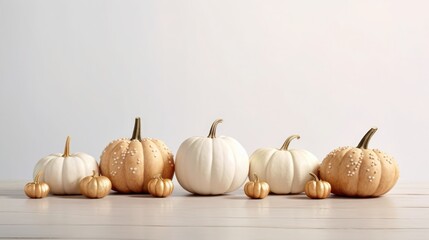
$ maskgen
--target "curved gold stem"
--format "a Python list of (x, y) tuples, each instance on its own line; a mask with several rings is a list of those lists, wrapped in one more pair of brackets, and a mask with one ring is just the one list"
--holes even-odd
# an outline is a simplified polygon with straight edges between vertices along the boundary
[(223, 122), (223, 119), (217, 119), (213, 122), (208, 135), (208, 138), (216, 138), (216, 132), (217, 126), (218, 124)]
[(256, 173), (253, 174), (255, 179), (254, 181), (256, 182), (259, 182), (259, 178)]
[(69, 157), (70, 155), (70, 136), (68, 136), (66, 140), (65, 147), (63, 155), (63, 157)]
[(363, 137), (357, 146), (357, 148), (367, 149), (368, 148), (368, 144), (370, 140), (377, 130), (377, 128), (371, 128)]
[(93, 173), (92, 177), (96, 177), (97, 175), (96, 171), (94, 170), (93, 169)]
[(311, 172), (309, 173), (316, 181), (320, 181), (320, 180), (317, 175)]
[(295, 139), (300, 139), (300, 136), (298, 135), (293, 135), (289, 137), (285, 140), (285, 142), (284, 143), (279, 150), (288, 150), (289, 145), (292, 140)]
[(42, 171), (39, 171), (36, 175), (34, 179), (34, 183), (39, 183), (39, 179), (42, 173)]
[(141, 141), (141, 120), (138, 116), (136, 119), (135, 117), (135, 122), (133, 132), (131, 139), (132, 140), (137, 140)]

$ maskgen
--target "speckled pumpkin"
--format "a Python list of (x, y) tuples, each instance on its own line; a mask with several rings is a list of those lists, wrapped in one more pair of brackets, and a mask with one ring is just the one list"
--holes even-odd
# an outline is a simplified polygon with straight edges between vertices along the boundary
[(399, 177), (399, 168), (394, 158), (383, 152), (377, 149), (368, 149), (368, 144), (371, 138), (377, 130), (377, 128), (371, 128), (365, 135), (360, 142), (357, 147), (341, 147), (334, 150), (327, 155), (320, 166), (320, 177), (331, 184), (332, 189), (332, 193), (345, 196), (354, 197), (375, 197), (380, 196), (388, 192), (395, 184)]
[(123, 193), (148, 193), (148, 183), (153, 176), (160, 175), (164, 178), (172, 179), (174, 172), (175, 165), (174, 164), (173, 155), (163, 141), (149, 138), (141, 138), (140, 127), (141, 129), (141, 119), (136, 117), (133, 134), (131, 138), (123, 138), (112, 141), (104, 150), (100, 158), (100, 167), (102, 175), (108, 177), (111, 181), (113, 190)]

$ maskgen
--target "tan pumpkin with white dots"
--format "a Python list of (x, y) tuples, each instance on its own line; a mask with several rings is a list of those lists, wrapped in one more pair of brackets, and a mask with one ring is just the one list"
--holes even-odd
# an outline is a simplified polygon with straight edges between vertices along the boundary
[(269, 194), (270, 190), (269, 184), (263, 181), (260, 181), (258, 176), (256, 175), (258, 174), (254, 174), (254, 180), (249, 182), (245, 184), (244, 189), (245, 194), (249, 197), (255, 199), (262, 199), (266, 197)]
[(101, 156), (100, 167), (102, 175), (108, 177), (111, 181), (113, 190), (123, 193), (148, 193), (148, 183), (154, 175), (160, 174), (164, 178), (172, 179), (174, 172), (175, 165), (174, 164), (173, 155), (166, 145), (160, 140), (148, 138), (141, 138), (140, 127), (141, 129), (141, 122), (140, 118), (136, 118), (132, 137), (130, 139), (126, 138), (115, 140), (106, 147)]
[(93, 175), (92, 176), (88, 176), (84, 178), (80, 181), (80, 188), (81, 194), (89, 198), (102, 198), (109, 194), (111, 190), (111, 182), (108, 178), (103, 176), (99, 176), (96, 171), (93, 171)]
[(173, 190), (174, 190), (174, 186), (171, 180), (169, 179), (164, 179), (160, 176), (158, 176), (154, 178), (148, 183), (148, 191), (152, 196), (157, 197), (166, 197), (172, 194)]
[(377, 130), (377, 128), (371, 128), (365, 135), (360, 142), (357, 147), (341, 147), (336, 149), (329, 153), (323, 161), (320, 167), (320, 177), (331, 184), (332, 189), (332, 193), (339, 195), (353, 197), (375, 197), (380, 196), (388, 192), (395, 184), (399, 177), (399, 168), (395, 159), (389, 155), (377, 149), (368, 149), (368, 144), (371, 138)]
[(34, 182), (28, 183), (25, 185), (24, 190), (25, 193), (28, 197), (33, 198), (42, 198), (46, 197), (49, 193), (50, 189), (48, 184), (45, 183), (40, 181), (39, 180), (41, 173), (40, 171), (36, 176), (34, 180)]
[(305, 193), (309, 198), (316, 199), (322, 199), (326, 198), (330, 195), (331, 191), (331, 186), (328, 182), (320, 180), (314, 173), (309, 173), (314, 179), (315, 180), (308, 181), (305, 186)]

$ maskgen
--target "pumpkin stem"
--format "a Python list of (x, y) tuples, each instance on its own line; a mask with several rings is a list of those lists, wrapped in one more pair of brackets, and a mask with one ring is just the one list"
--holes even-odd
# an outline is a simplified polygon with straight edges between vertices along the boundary
[(162, 180), (162, 174), (161, 173), (156, 175), (152, 178), (154, 179), (158, 179)]
[(39, 179), (42, 173), (42, 171), (39, 171), (36, 175), (34, 179), (34, 183), (39, 183)]
[(217, 126), (218, 124), (223, 122), (223, 119), (217, 119), (213, 122), (208, 135), (208, 138), (216, 138), (216, 132)]
[(132, 140), (137, 140), (141, 141), (141, 120), (138, 116), (136, 119), (135, 117), (135, 122), (133, 132), (131, 139)]
[(298, 135), (293, 135), (289, 137), (285, 140), (285, 142), (284, 143), (279, 150), (286, 150), (284, 151), (288, 150), (289, 145), (292, 140), (295, 139), (300, 139), (300, 136)]
[(93, 173), (92, 177), (96, 177), (97, 175), (96, 171), (94, 170), (93, 169)]
[(357, 148), (367, 149), (368, 148), (368, 144), (370, 140), (377, 130), (377, 128), (371, 128), (364, 136), (361, 140), (357, 146)]
[(320, 180), (317, 175), (311, 172), (309, 173), (316, 181), (320, 181)]
[(252, 174), (254, 175), (254, 179), (256, 179), (253, 181), (258, 182), (259, 182), (259, 178), (256, 173)]
[(65, 146), (64, 153), (62, 157), (69, 157), (70, 155), (70, 136), (68, 136), (66, 140)]

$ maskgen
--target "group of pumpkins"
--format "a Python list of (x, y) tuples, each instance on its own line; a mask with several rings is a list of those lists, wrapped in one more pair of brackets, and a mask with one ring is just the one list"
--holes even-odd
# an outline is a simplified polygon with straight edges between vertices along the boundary
[(289, 136), (280, 149), (272, 148), (262, 148), (257, 150), (249, 157), (243, 146), (233, 138), (224, 136), (216, 137), (216, 129), (221, 119), (214, 121), (207, 137), (192, 137), (185, 140), (178, 149), (175, 161), (171, 152), (161, 140), (141, 137), (141, 118), (136, 118), (132, 137), (114, 140), (107, 145), (100, 158), (100, 164), (92, 157), (84, 153), (71, 154), (69, 148), (70, 138), (67, 138), (64, 154), (52, 154), (38, 161), (34, 169), (34, 182), (27, 184), (24, 189), (28, 197), (35, 198), (45, 197), (49, 192), (60, 195), (69, 194), (82, 194), (90, 198), (100, 198), (106, 196), (112, 189), (121, 193), (149, 193), (156, 197), (165, 197), (171, 194), (174, 187), (171, 180), (175, 172), (179, 184), (186, 190), (197, 195), (219, 195), (234, 191), (241, 187), (248, 177), (250, 181), (244, 185), (245, 194), (252, 198), (262, 199), (270, 193), (279, 194), (294, 194), (304, 192), (311, 198), (326, 198), (331, 192), (338, 195), (353, 197), (376, 197), (387, 193), (397, 182), (399, 175), (398, 165), (392, 157), (376, 149), (368, 149), (368, 143), (377, 129), (371, 128), (356, 147), (340, 147), (329, 153), (321, 164), (313, 154), (306, 150), (288, 149), (292, 140), (301, 138), (297, 135)]

